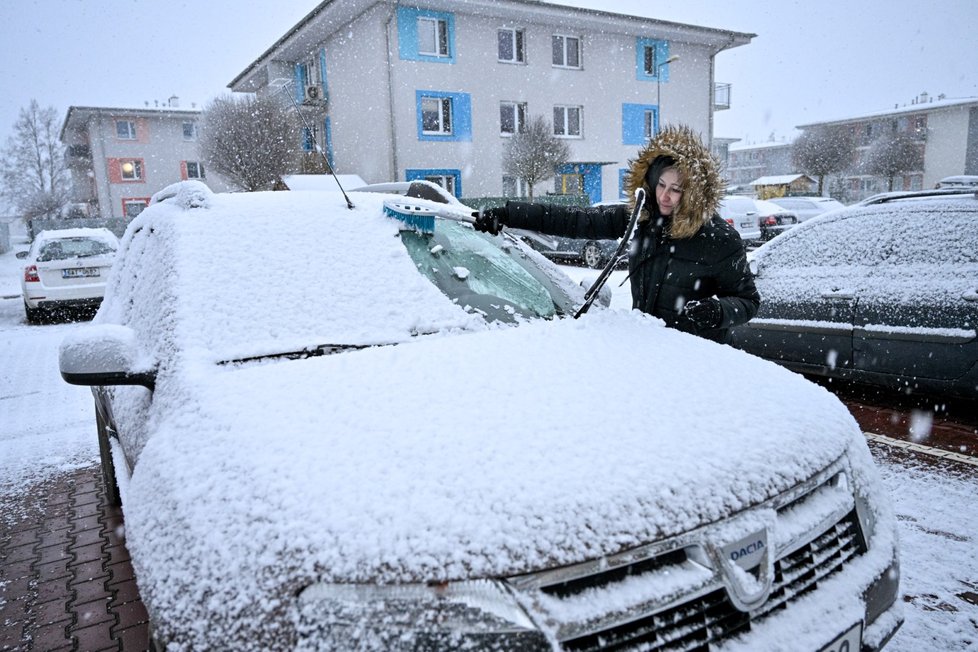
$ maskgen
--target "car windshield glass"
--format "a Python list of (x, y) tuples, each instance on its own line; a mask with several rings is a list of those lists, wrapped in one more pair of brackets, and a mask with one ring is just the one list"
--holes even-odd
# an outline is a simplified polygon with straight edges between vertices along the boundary
[(116, 249), (105, 241), (89, 238), (79, 237), (75, 238), (63, 238), (45, 243), (41, 247), (37, 259), (40, 262), (80, 257), (87, 257), (112, 253)]
[(482, 314), (490, 321), (514, 322), (521, 318), (548, 318), (571, 311), (570, 299), (552, 284), (545, 275), (518, 246), (507, 242), (501, 247), (491, 238), (475, 231), (469, 226), (446, 220), (437, 220), (435, 234), (424, 234), (413, 231), (401, 231), (401, 238), (408, 252), (420, 271), (451, 299), (468, 310)]

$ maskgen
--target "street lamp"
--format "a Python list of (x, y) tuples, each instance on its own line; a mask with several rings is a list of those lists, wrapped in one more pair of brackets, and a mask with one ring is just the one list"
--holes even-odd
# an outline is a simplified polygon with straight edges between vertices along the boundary
[(658, 119), (660, 130), (663, 123), (662, 118), (662, 113), (661, 108), (662, 104), (661, 99), (661, 82), (662, 68), (667, 65), (680, 59), (679, 55), (672, 55), (662, 62), (656, 65), (657, 96), (658, 108)]

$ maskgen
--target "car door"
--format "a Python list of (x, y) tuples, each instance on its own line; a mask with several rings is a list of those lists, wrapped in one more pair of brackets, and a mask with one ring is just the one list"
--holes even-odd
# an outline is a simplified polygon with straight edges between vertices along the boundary
[(909, 388), (916, 386), (914, 379), (932, 379), (950, 381), (961, 377), (978, 362), (978, 223), (978, 212), (969, 200), (957, 211), (945, 207), (938, 213), (921, 201), (919, 210), (903, 210), (896, 214), (881, 216), (879, 231), (886, 248), (886, 257), (874, 272), (874, 282), (862, 291), (856, 310), (853, 346), (854, 368), (858, 373), (895, 375), (904, 378)]
[(758, 315), (745, 325), (732, 330), (733, 345), (765, 358), (779, 362), (799, 371), (844, 376), (852, 367), (853, 322), (859, 294), (878, 255), (873, 242), (853, 237), (860, 226), (843, 215), (831, 220), (800, 226), (759, 250), (756, 255), (757, 271), (756, 282), (761, 298)]

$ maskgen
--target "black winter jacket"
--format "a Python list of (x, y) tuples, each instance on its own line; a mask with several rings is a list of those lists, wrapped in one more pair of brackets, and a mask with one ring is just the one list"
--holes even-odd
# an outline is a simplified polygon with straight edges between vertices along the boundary
[[(744, 246), (737, 231), (715, 215), (690, 239), (671, 239), (664, 225), (654, 225), (651, 220), (641, 221), (628, 255), (633, 308), (663, 319), (668, 326), (720, 342), (728, 341), (729, 327), (747, 322), (757, 313), (760, 299), (747, 263)], [(627, 207), (619, 206), (579, 209), (552, 205), (508, 202), (506, 226), (571, 238), (614, 239), (624, 236), (629, 217)], [(690, 300), (702, 299), (716, 295), (722, 307), (722, 320), (719, 328), (700, 330), (681, 311)]]

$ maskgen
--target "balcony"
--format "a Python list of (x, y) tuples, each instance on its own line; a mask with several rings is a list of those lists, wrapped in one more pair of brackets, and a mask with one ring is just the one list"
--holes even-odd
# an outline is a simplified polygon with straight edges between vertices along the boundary
[(713, 110), (717, 111), (730, 109), (731, 105), (730, 103), (731, 83), (715, 83), (714, 88), (714, 99)]
[(87, 167), (91, 165), (91, 151), (89, 145), (78, 144), (66, 146), (65, 154), (65, 164), (69, 167)]

